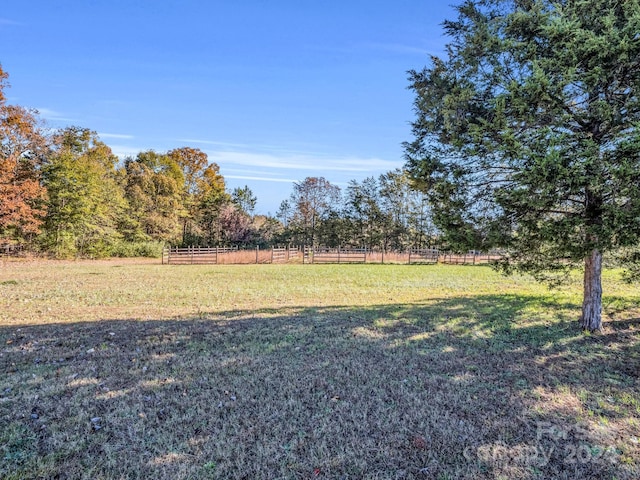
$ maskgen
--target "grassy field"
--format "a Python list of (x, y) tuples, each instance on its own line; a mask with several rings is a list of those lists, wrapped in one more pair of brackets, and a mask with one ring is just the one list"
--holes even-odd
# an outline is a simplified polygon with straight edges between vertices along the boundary
[(636, 479), (640, 477), (640, 291), (619, 282), (614, 272), (605, 272), (605, 332), (587, 336), (578, 330), (580, 283), (553, 292), (524, 277), (503, 278), (485, 266), (327, 265), (162, 266), (156, 261), (117, 261), (89, 262), (0, 262), (0, 478), (117, 479), (214, 479)]

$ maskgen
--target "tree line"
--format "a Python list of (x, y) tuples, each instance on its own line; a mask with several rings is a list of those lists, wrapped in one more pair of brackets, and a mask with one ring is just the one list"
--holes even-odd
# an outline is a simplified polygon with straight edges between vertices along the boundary
[(47, 129), (34, 110), (7, 103), (4, 90), (7, 86), (7, 74), (0, 67), (0, 246), (19, 246), (58, 258), (157, 255), (162, 245), (195, 246), (254, 246), (318, 244), (386, 248), (400, 248), (428, 244), (434, 235), (424, 195), (411, 189), (407, 175), (400, 170), (349, 184), (344, 191), (321, 177), (311, 177), (293, 184), (291, 196), (282, 203), (275, 217), (254, 214), (257, 199), (249, 187), (228, 190), (218, 164), (209, 161), (206, 154), (197, 148), (183, 147), (164, 152), (148, 150), (122, 160), (91, 129), (73, 126), (53, 131)]
[(436, 231), (431, 218), (426, 195), (413, 189), (407, 173), (398, 169), (375, 177), (369, 177), (361, 181), (352, 180), (344, 190), (332, 184), (322, 177), (309, 177), (293, 185), (293, 191), (288, 199), (282, 202), (277, 214), (283, 228), (280, 238), (284, 243), (303, 245), (322, 245), (330, 247), (359, 247), (371, 250), (401, 250), (431, 246), (436, 240)]

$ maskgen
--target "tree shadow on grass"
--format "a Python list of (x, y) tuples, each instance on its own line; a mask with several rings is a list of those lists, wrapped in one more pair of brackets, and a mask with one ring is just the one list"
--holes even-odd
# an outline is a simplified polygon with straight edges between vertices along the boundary
[(582, 335), (571, 317), (575, 308), (543, 297), (491, 295), (430, 299), (423, 304), (302, 308), (202, 313), (199, 318), (148, 321), (114, 320), (0, 328), (2, 378), (0, 382), (0, 476), (19, 478), (323, 478), (639, 478), (640, 382), (640, 318), (610, 322), (604, 335)]

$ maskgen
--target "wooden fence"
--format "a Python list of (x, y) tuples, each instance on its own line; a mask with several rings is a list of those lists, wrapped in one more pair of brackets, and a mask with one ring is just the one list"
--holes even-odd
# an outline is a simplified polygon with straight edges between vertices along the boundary
[(439, 255), (439, 262), (445, 264), (468, 265), (488, 264), (498, 260), (503, 257), (499, 254), (471, 252), (466, 254), (459, 254), (444, 252)]
[(286, 263), (290, 261), (295, 260), (300, 258), (300, 252), (298, 248), (288, 247), (273, 247), (271, 250), (271, 263)]
[(463, 265), (470, 265), (487, 264), (502, 257), (498, 254), (471, 252), (464, 254), (459, 254), (444, 252), (434, 248), (426, 249), (414, 249), (403, 252), (374, 251), (364, 248), (343, 248), (309, 247), (300, 248), (294, 247), (274, 247), (270, 249), (240, 249), (233, 247), (191, 247), (183, 248), (172, 247), (163, 249), (162, 264), (185, 265), (197, 264), (206, 265), (226, 264), (293, 263), (318, 264), (336, 263), (341, 264), (370, 263), (420, 264), (433, 264), (437, 263)]
[(188, 247), (184, 248), (174, 247), (166, 247), (163, 249), (162, 264), (184, 265), (246, 264), (271, 263), (283, 263), (296, 260), (300, 258), (300, 254), (299, 249), (286, 247), (276, 247), (269, 249), (241, 249), (234, 247)]
[(304, 253), (303, 263), (367, 263), (367, 249), (361, 248), (352, 248), (348, 249), (334, 248), (325, 248), (319, 247), (313, 248), (305, 246)]
[(24, 252), (24, 246), (17, 244), (0, 244), (0, 257), (7, 257), (18, 256)]
[(437, 249), (410, 249), (408, 256), (408, 264), (417, 263), (438, 263), (440, 255), (440, 251)]

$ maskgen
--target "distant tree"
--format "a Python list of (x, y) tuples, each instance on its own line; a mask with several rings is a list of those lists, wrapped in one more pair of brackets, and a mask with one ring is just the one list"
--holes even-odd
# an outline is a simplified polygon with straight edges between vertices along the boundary
[(346, 212), (350, 219), (355, 232), (355, 236), (361, 244), (369, 248), (379, 248), (383, 250), (404, 250), (410, 243), (408, 237), (412, 211), (412, 197), (416, 194), (410, 185), (408, 177), (404, 172), (397, 170), (380, 175), (377, 179), (371, 176), (359, 182), (355, 181), (350, 182), (345, 195), (346, 201)]
[(45, 204), (46, 190), (41, 183), (41, 166), (47, 154), (48, 140), (43, 133), (35, 112), (19, 106), (7, 104), (4, 90), (8, 85), (6, 80), (8, 76), (0, 66), (0, 242), (25, 242), (33, 238), (40, 230), (46, 209)]
[(197, 229), (198, 204), (197, 199), (204, 174), (208, 166), (208, 158), (207, 154), (198, 149), (189, 147), (182, 147), (168, 152), (167, 156), (179, 166), (182, 172), (184, 180), (184, 187), (182, 191), (183, 216), (182, 217), (182, 245), (196, 243)]
[(173, 243), (179, 243), (182, 231), (181, 220), (186, 215), (183, 203), (183, 195), (185, 182), (183, 171), (176, 161), (167, 155), (157, 153), (151, 150), (139, 153), (135, 158), (125, 158), (124, 166), (126, 174), (125, 189), (126, 198), (128, 202), (132, 228), (128, 233), (128, 240), (139, 240), (150, 239)]
[(248, 186), (245, 186), (241, 188), (236, 188), (232, 191), (231, 196), (232, 202), (243, 212), (250, 216), (252, 216), (255, 210), (257, 199), (251, 190)]
[(354, 242), (352, 224), (349, 218), (340, 211), (336, 209), (332, 209), (322, 217), (322, 221), (318, 223), (316, 230), (316, 236), (318, 244), (321, 245), (334, 248), (339, 247), (359, 247), (363, 245)]
[(438, 233), (434, 224), (428, 199), (428, 197), (425, 192), (418, 190), (412, 188), (408, 198), (408, 212), (407, 227), (408, 241), (410, 246), (416, 248), (434, 247), (438, 240)]
[(312, 245), (317, 244), (317, 231), (319, 223), (338, 207), (341, 197), (341, 193), (340, 188), (332, 184), (323, 177), (307, 177), (304, 181), (294, 183), (294, 190), (291, 196), (290, 201), (294, 208), (294, 213), (293, 218), (295, 225), (299, 230), (302, 236), (301, 240), (305, 243)]
[(252, 243), (254, 234), (251, 220), (248, 215), (233, 203), (228, 203), (221, 208), (219, 216), (219, 220), (221, 232), (221, 242), (227, 245), (239, 245)]
[(288, 228), (289, 223), (293, 214), (293, 209), (290, 202), (285, 199), (281, 203), (277, 212), (276, 211), (276, 216), (282, 223), (285, 229)]
[(428, 68), (410, 73), (417, 117), (413, 124), (414, 141), (405, 144), (407, 165), (418, 186), (429, 194), (436, 222), (446, 241), (459, 249), (501, 247), (508, 253), (502, 266), (505, 271), (521, 270), (543, 278), (546, 272), (564, 272), (581, 262), (584, 266), (584, 295), (580, 325), (590, 331), (601, 329), (602, 291), (601, 278), (602, 254), (622, 246), (637, 244), (640, 233), (640, 56), (640, 2), (636, 0), (619, 1), (479, 0), (465, 2), (457, 7), (458, 19), (443, 24), (450, 38), (445, 59), (433, 57)]
[(392, 248), (403, 250), (408, 247), (423, 247), (432, 242), (435, 235), (435, 229), (433, 225), (427, 197), (425, 193), (413, 188), (408, 173), (399, 169), (380, 175), (379, 184), (381, 202), (381, 208), (391, 216), (391, 227), (393, 231), (390, 234)]
[(117, 179), (116, 166), (118, 159), (105, 144), (99, 140), (96, 133), (84, 128), (70, 127), (54, 134), (52, 152), (43, 170), (43, 180), (48, 192), (47, 213), (45, 221), (46, 231), (44, 241), (47, 248), (59, 257), (78, 255), (107, 256), (109, 252), (109, 247), (121, 236), (118, 231), (119, 222), (125, 208), (124, 192)]
[(215, 163), (210, 163), (205, 169), (201, 177), (197, 181), (197, 194), (200, 200), (205, 197), (214, 193), (218, 195), (225, 192), (225, 182), (224, 178), (220, 173), (220, 167)]
[(196, 198), (197, 212), (197, 221), (201, 237), (199, 243), (207, 245), (216, 245), (221, 242), (221, 236), (222, 232), (220, 222), (220, 214), (223, 207), (231, 202), (231, 197), (226, 191), (224, 178), (219, 172), (219, 166), (212, 162), (205, 170), (202, 176), (198, 181), (198, 185)]
[(252, 227), (254, 231), (255, 238), (253, 243), (262, 247), (272, 246), (280, 240), (284, 229), (282, 223), (272, 216), (261, 215), (257, 215), (253, 218)]
[(184, 193), (195, 195), (198, 191), (199, 182), (202, 178), (206, 169), (209, 165), (207, 154), (196, 148), (187, 147), (183, 147), (167, 151), (167, 156), (176, 163), (183, 173), (184, 183)]
[(407, 174), (399, 170), (395, 170), (380, 175), (378, 181), (381, 210), (385, 213), (386, 221), (385, 235), (387, 238), (387, 242), (392, 249), (399, 250), (403, 250), (407, 247), (409, 242), (407, 237), (408, 233), (409, 218), (411, 203), (410, 199), (411, 195), (411, 190), (409, 180)]
[(370, 249), (376, 246), (384, 247), (384, 224), (388, 220), (382, 208), (379, 186), (377, 180), (373, 177), (369, 177), (359, 182), (354, 180), (350, 181), (345, 193), (346, 212), (351, 221), (353, 229), (356, 234), (355, 239), (360, 245)]

